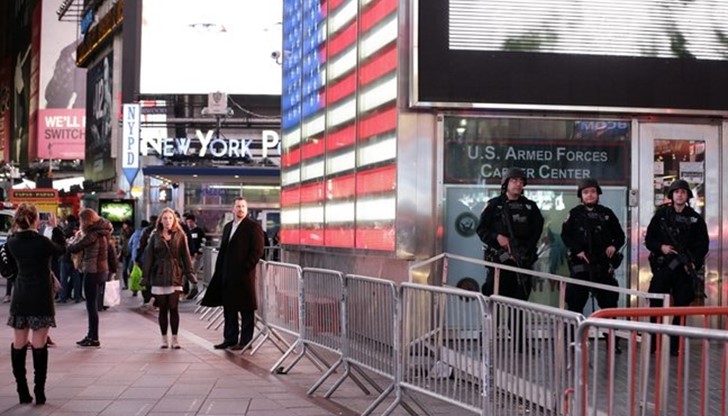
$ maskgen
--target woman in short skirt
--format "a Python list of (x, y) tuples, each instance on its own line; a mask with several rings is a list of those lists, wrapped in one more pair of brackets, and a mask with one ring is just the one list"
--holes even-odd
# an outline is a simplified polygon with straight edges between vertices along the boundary
[(14, 340), (11, 346), (11, 361), (20, 403), (29, 403), (34, 400), (30, 394), (26, 378), (26, 363), (27, 345), (31, 341), (34, 370), (34, 389), (36, 404), (46, 403), (45, 388), (48, 360), (47, 340), (49, 328), (56, 326), (54, 304), (53, 281), (50, 270), (51, 257), (63, 254), (65, 249), (38, 233), (39, 221), (38, 209), (33, 205), (24, 203), (17, 208), (13, 224), (14, 234), (7, 239), (7, 248), (12, 258), (16, 263), (18, 271), (11, 303), (8, 324), (14, 328)]

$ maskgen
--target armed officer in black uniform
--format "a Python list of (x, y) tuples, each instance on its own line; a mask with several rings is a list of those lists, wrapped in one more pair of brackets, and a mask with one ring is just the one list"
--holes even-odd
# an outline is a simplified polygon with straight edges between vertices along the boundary
[[(672, 202), (657, 209), (647, 229), (645, 244), (650, 253), (649, 260), (653, 275), (649, 288), (649, 293), (670, 293), (674, 306), (689, 306), (695, 298), (695, 287), (698, 277), (696, 271), (700, 270), (709, 251), (709, 238), (705, 221), (689, 204), (693, 194), (685, 180), (676, 180), (670, 185), (667, 196)], [(671, 337), (671, 355), (678, 355), (678, 337)], [(663, 306), (663, 300), (650, 299), (650, 306), (655, 307)], [(679, 317), (672, 319), (675, 325), (680, 323)]]
[[(490, 200), (481, 214), (477, 229), (477, 233), (485, 246), (485, 260), (522, 268), (530, 269), (537, 260), (537, 246), (543, 229), (544, 219), (535, 202), (523, 196), (523, 189), (527, 183), (525, 172), (518, 168), (510, 168), (503, 177), (501, 185), (501, 195)], [(522, 300), (528, 300), (532, 285), (530, 276), (501, 270), (498, 294)], [(482, 289), (484, 295), (489, 296), (493, 294), (494, 286), (494, 271), (489, 268), (487, 277)]]
[[(562, 227), (561, 237), (569, 253), (569, 266), (572, 278), (618, 287), (618, 283), (614, 276), (614, 271), (619, 265), (623, 257), (618, 251), (625, 243), (625, 234), (613, 211), (599, 203), (599, 195), (603, 194), (597, 179), (587, 178), (578, 181), (577, 194), (582, 204), (572, 209)], [(578, 313), (582, 313), (591, 289), (584, 286), (569, 284), (566, 289), (566, 300), (568, 309)], [(617, 307), (619, 295), (615, 292), (596, 289), (592, 291), (600, 308)]]

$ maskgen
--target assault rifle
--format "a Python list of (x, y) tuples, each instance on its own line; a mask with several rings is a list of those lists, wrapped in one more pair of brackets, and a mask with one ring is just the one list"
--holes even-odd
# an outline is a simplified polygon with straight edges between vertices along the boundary
[(590, 278), (592, 281), (594, 280), (592, 270), (595, 266), (595, 264), (605, 264), (613, 270), (616, 270), (621, 264), (625, 256), (621, 252), (617, 251), (611, 257), (607, 257), (605, 252), (594, 253), (593, 244), (593, 236), (594, 230), (584, 225), (582, 228), (584, 232), (588, 246), (586, 254), (589, 264), (585, 265), (578, 264), (572, 265), (572, 270), (577, 273), (580, 273), (589, 270)]
[(697, 297), (707, 298), (704, 289), (704, 280), (699, 276), (695, 267), (695, 261), (694, 257), (690, 251), (680, 243), (672, 228), (667, 225), (664, 217), (660, 222), (660, 228), (663, 233), (668, 239), (670, 243), (674, 248), (677, 253), (671, 259), (667, 264), (667, 266), (670, 270), (674, 270), (678, 267), (682, 265), (688, 276), (692, 279), (694, 291)]
[[(511, 221), (510, 212), (506, 201), (503, 206), (503, 220), (507, 231), (509, 235), (510, 257), (514, 262), (518, 268), (524, 268), (523, 264), (523, 260), (528, 257), (528, 252), (516, 242), (515, 235)], [(525, 294), (527, 294), (525, 283), (529, 277), (528, 275), (524, 276), (520, 273), (516, 272), (516, 276), (519, 284)]]

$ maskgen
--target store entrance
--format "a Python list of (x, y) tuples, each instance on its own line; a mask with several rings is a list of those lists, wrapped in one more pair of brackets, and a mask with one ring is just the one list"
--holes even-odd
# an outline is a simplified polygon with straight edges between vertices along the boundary
[(720, 237), (720, 215), (722, 208), (720, 197), (721, 178), (720, 165), (720, 126), (679, 124), (645, 123), (639, 126), (639, 155), (636, 169), (639, 173), (637, 180), (638, 193), (633, 195), (632, 203), (638, 212), (638, 223), (632, 233), (632, 258), (637, 260), (632, 262), (633, 276), (639, 276), (632, 283), (633, 288), (647, 291), (652, 275), (648, 260), (649, 253), (644, 244), (645, 233), (656, 208), (666, 201), (665, 196), (667, 189), (674, 180), (683, 179), (689, 183), (695, 197), (690, 202), (691, 206), (705, 218), (711, 242), (710, 251), (703, 270), (699, 270), (699, 275), (705, 278), (705, 296), (698, 304), (719, 305), (727, 300), (721, 298), (720, 290), (721, 286), (719, 270), (722, 241)]

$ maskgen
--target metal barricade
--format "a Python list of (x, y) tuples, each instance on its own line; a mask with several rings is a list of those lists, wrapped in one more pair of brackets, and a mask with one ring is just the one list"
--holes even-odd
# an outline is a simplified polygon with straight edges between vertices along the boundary
[(340, 355), (342, 350), (343, 302), (344, 283), (342, 273), (330, 270), (311, 268), (304, 268), (301, 273), (299, 300), (301, 304), (300, 312), (301, 326), (298, 344), (302, 351), (284, 372), (290, 371), (300, 360), (306, 354), (312, 356), (320, 363), (329, 371), (338, 365), (331, 365), (313, 349), (307, 347), (311, 344)]
[(258, 308), (255, 313), (255, 324), (257, 331), (251, 341), (241, 352), (241, 355), (250, 348), (250, 355), (255, 354), (264, 344), (267, 341), (271, 342), (281, 353), (285, 353), (286, 349), (290, 348), (290, 343), (280, 337), (269, 327), (267, 318), (266, 305), (268, 300), (266, 281), (267, 269), (268, 262), (261, 260), (256, 264), (256, 297), (258, 304)]
[(209, 284), (215, 268), (215, 263), (218, 252), (217, 248), (209, 246), (204, 246), (202, 255), (203, 269), (202, 273), (198, 276), (198, 280), (203, 287), (195, 299), (196, 307), (194, 312), (200, 314), (199, 320), (208, 320), (207, 330), (213, 327), (218, 328), (223, 320), (223, 312), (222, 307), (206, 307), (201, 305), (202, 300)]
[[(401, 322), (399, 297), (397, 288), (393, 281), (364, 276), (348, 275), (344, 279), (343, 332), (342, 359), (338, 362), (312, 386), (308, 393), (313, 394), (321, 385), (338, 367), (343, 365), (344, 371), (326, 393), (324, 397), (329, 398), (337, 390), (347, 377), (351, 378), (365, 394), (370, 394), (365, 386), (354, 376), (355, 371), (381, 394), (362, 412), (364, 416), (371, 414), (395, 388), (395, 372), (398, 367), (399, 347), (396, 334)], [(367, 374), (365, 369), (390, 380), (389, 385), (383, 389)], [(402, 403), (403, 408), (413, 415), (417, 414), (408, 404)]]
[[(305, 354), (312, 361), (314, 365), (323, 371), (323, 365), (305, 349), (302, 339), (302, 323), (304, 319), (302, 281), (302, 269), (298, 265), (274, 262), (268, 262), (266, 268), (265, 285), (266, 301), (264, 305), (265, 309), (265, 315), (269, 329), (276, 338), (284, 339), (281, 333), (288, 334), (296, 339), (271, 368), (269, 371), (285, 375)], [(298, 349), (297, 356), (287, 368), (282, 366), (283, 362)]]
[(489, 414), (489, 375), (487, 369), (490, 361), (487, 335), (490, 331), (490, 318), (487, 299), (479, 293), (452, 288), (403, 283), (401, 287), (404, 327), (402, 333), (401, 369), (397, 385), (398, 401), (409, 390), (433, 397), (481, 415)]
[[(345, 334), (347, 330), (347, 318), (345, 296), (345, 277), (339, 272), (329, 270), (310, 268), (303, 268), (303, 291), (305, 315), (303, 336), (304, 344), (317, 346), (340, 355), (334, 365), (329, 365), (324, 358), (317, 354), (314, 349), (307, 350), (323, 363), (327, 364), (328, 369), (312, 386), (308, 391), (309, 395), (313, 394), (323, 383), (345, 361)], [(347, 373), (362, 391), (366, 394), (371, 393), (354, 374)], [(330, 390), (325, 397), (329, 397), (334, 391)]]
[[(576, 388), (574, 414), (638, 415), (726, 415), (728, 402), (726, 379), (728, 368), (728, 330), (708, 328), (710, 319), (728, 314), (728, 307), (674, 307), (660, 308), (605, 309), (597, 312), (580, 324), (577, 332), (575, 382)], [(703, 327), (695, 327), (621, 320), (613, 318), (651, 318), (656, 321), (672, 315), (685, 322), (687, 317), (703, 317)], [(614, 331), (622, 331), (628, 334), (627, 354), (615, 355)], [(593, 336), (599, 329), (606, 330), (610, 335), (604, 348)], [(667, 336), (673, 336), (679, 343), (679, 349), (668, 352)]]
[(265, 246), (264, 249), (264, 259), (267, 261), (274, 261), (281, 262), (281, 250), (282, 250), (280, 246)]
[(203, 252), (203, 272), (201, 278), (198, 280), (206, 287), (209, 283), (214, 272), (217, 256), (219, 252), (218, 248), (209, 246), (205, 246), (202, 248)]
[(576, 329), (584, 317), (580, 314), (551, 307), (494, 295), (489, 298), (490, 302), (493, 329), (490, 334), (492, 395), (492, 409), (494, 415), (525, 414), (538, 414), (543, 413), (558, 415), (565, 406), (563, 394), (573, 388), (574, 372), (574, 344)]
[(510, 271), (529, 276), (534, 279), (541, 279), (559, 285), (559, 301), (558, 306), (561, 310), (566, 308), (565, 298), (566, 288), (568, 284), (617, 293), (627, 297), (626, 304), (632, 305), (631, 299), (635, 297), (637, 306), (649, 306), (650, 299), (662, 300), (665, 305), (669, 305), (669, 295), (652, 293), (576, 279), (558, 275), (515, 267), (448, 253), (442, 253), (431, 258), (412, 264), (409, 268), (409, 282), (421, 282), (427, 276), (433, 273), (440, 275), (442, 285), (454, 284), (448, 280), (448, 270), (452, 265), (453, 261), (466, 263), (494, 269), (494, 294), (499, 295), (500, 271)]

